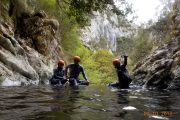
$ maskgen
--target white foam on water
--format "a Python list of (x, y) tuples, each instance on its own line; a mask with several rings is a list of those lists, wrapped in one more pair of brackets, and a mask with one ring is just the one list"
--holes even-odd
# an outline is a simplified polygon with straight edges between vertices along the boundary
[(8, 79), (7, 79), (3, 80), (3, 82), (1, 84), (1, 86), (21, 86), (21, 81), (15, 81)]
[(25, 80), (21, 80), (17, 81), (18, 80), (13, 80), (6, 78), (7, 79), (3, 80), (0, 86), (22, 86), (26, 85), (24, 86), (29, 85), (33, 85), (31, 84), (36, 85), (39, 83), (39, 80), (28, 80), (30, 81)]
[(115, 88), (111, 88), (111, 91), (114, 92), (118, 91), (120, 89)]
[(136, 96), (129, 96), (129, 98), (139, 98)]
[(97, 94), (94, 94), (94, 96), (99, 97), (101, 95)]
[(125, 110), (138, 110), (134, 107), (132, 106), (128, 106), (121, 109)]

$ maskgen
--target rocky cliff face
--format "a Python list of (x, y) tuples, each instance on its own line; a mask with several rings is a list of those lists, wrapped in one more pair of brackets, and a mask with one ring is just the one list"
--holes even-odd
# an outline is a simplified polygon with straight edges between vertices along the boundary
[[(86, 46), (92, 50), (95, 50), (94, 45), (98, 44), (102, 44), (100, 42), (100, 40), (104, 39), (107, 43), (105, 47), (104, 45), (105, 48), (110, 50), (112, 51), (116, 51), (117, 47), (116, 43), (116, 39), (120, 38), (118, 37), (128, 36), (133, 33), (132, 30), (133, 32), (132, 28), (130, 27), (127, 26), (129, 25), (123, 21), (127, 21), (122, 17), (124, 16), (122, 16), (120, 21), (118, 17), (115, 13), (109, 13), (109, 14), (105, 12), (106, 13), (94, 12), (93, 11), (93, 16), (96, 16), (91, 18), (90, 26), (86, 26), (86, 27), (80, 30), (81, 36), (81, 40)], [(124, 22), (124, 25), (119, 25), (123, 23)], [(130, 28), (132, 29), (130, 30), (129, 30)]]
[[(37, 12), (25, 12), (21, 9), (20, 11), (12, 10), (18, 7), (18, 0), (16, 0), (17, 2), (11, 3), (13, 7), (10, 11), (12, 16), (11, 19), (8, 15), (8, 11), (11, 6), (9, 3), (2, 2), (0, 5), (0, 78), (1, 84), (6, 85), (7, 81), (11, 81), (11, 83), (17, 81), (21, 81), (17, 84), (26, 83), (30, 82), (34, 80), (46, 80), (50, 78), (52, 74), (52, 70), (55, 64), (54, 63), (61, 58), (62, 52), (58, 44), (59, 40), (57, 36), (57, 32), (59, 27), (59, 24), (57, 20), (48, 18), (48, 17), (43, 11)], [(12, 11), (16, 11), (18, 13), (18, 17), (16, 14), (14, 16)], [(12, 20), (13, 16), (15, 19)]]
[(174, 7), (174, 13), (172, 16), (172, 29), (173, 27), (172, 34), (172, 40), (168, 43), (158, 48), (153, 52), (146, 58), (142, 61), (138, 63), (134, 69), (134, 74), (135, 78), (134, 83), (142, 85), (144, 85), (144, 87), (166, 88), (171, 89), (179, 89), (180, 87), (180, 1), (177, 0)]

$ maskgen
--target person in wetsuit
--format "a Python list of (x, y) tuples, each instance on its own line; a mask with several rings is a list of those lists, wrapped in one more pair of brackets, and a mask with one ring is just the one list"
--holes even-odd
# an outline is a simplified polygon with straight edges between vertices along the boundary
[(54, 70), (53, 76), (52, 77), (49, 81), (51, 85), (62, 85), (66, 83), (67, 81), (68, 80), (64, 79), (64, 72), (63, 67), (65, 63), (63, 60), (60, 60), (58, 63), (58, 67), (55, 69)]
[(131, 83), (132, 79), (130, 77), (126, 68), (127, 62), (127, 57), (129, 57), (125, 55), (124, 58), (124, 64), (122, 65), (120, 64), (120, 60), (119, 59), (115, 59), (113, 60), (113, 64), (116, 70), (118, 77), (118, 82), (117, 83), (109, 84), (109, 86), (116, 87), (118, 87), (122, 89), (126, 89), (129, 88), (129, 84)]
[[(85, 74), (84, 68), (79, 64), (80, 62), (80, 58), (79, 56), (75, 56), (74, 59), (74, 63), (70, 64), (67, 66), (66, 65), (65, 72), (65, 78), (70, 78), (69, 79), (69, 82), (71, 86), (82, 85), (89, 85), (89, 82)], [(79, 80), (78, 77), (81, 72), (83, 76), (83, 78), (86, 80)], [(69, 71), (69, 77), (68, 76), (68, 69)]]

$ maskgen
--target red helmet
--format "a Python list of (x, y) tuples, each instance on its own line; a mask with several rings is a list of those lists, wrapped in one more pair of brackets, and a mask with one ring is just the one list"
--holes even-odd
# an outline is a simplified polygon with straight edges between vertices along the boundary
[(119, 65), (120, 64), (120, 60), (119, 59), (115, 59), (112, 61), (113, 65)]
[(78, 62), (79, 64), (80, 60), (80, 57), (78, 56), (74, 56), (74, 62)]
[(64, 65), (66, 63), (62, 60), (59, 60), (58, 64), (60, 65)]

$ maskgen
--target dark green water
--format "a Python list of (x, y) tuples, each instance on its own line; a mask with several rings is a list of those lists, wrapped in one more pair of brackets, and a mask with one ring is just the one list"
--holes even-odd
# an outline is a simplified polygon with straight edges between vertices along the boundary
[[(111, 89), (105, 86), (95, 85), (91, 85), (86, 87), (82, 86), (78, 88), (65, 87), (61, 88), (53, 88), (49, 86), (39, 86), (31, 85), (33, 86), (15, 87), (0, 87), (0, 120), (149, 120), (159, 120), (163, 119), (168, 120), (180, 120), (180, 94), (178, 91), (174, 92), (164, 91), (151, 91), (143, 90), (139, 88), (132, 88), (129, 90), (117, 90)], [(130, 106), (137, 108), (135, 110), (131, 109), (124, 109)]]

